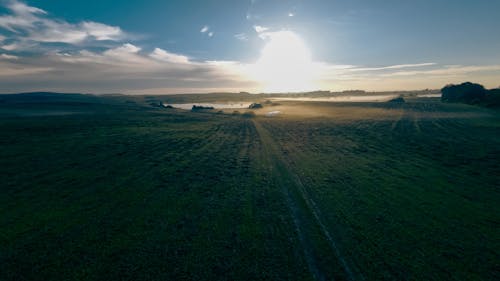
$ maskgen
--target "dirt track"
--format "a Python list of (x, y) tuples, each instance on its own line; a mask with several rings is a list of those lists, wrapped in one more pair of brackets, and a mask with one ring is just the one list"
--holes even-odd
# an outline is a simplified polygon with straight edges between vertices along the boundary
[[(254, 120), (254, 124), (263, 146), (263, 152), (266, 156), (270, 171), (274, 178), (276, 184), (281, 187), (294, 222), (296, 233), (300, 242), (309, 269), (315, 280), (365, 280), (359, 271), (353, 269), (348, 263), (340, 251), (334, 238), (323, 222), (321, 211), (313, 200), (309, 195), (299, 176), (293, 172), (283, 156), (277, 144), (273, 139), (271, 135), (258, 121)], [(317, 247), (322, 244), (328, 244), (328, 249), (321, 249)], [(325, 250), (329, 253), (328, 257), (324, 255)]]

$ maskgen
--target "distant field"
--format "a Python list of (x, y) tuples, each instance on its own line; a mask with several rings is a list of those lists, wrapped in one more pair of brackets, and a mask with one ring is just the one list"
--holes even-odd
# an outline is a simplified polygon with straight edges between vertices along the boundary
[[(129, 97), (118, 96), (105, 98), (68, 96), (57, 100), (51, 96), (38, 99), (8, 97), (0, 101), (0, 280), (385, 280), (500, 280), (500, 112), (466, 105), (443, 104), (433, 98), (414, 98), (403, 104), (379, 103), (331, 103), (300, 101), (281, 101), (265, 104), (252, 114), (235, 113), (231, 110), (196, 112), (150, 106), (155, 102), (221, 102), (224, 96)], [(240, 95), (230, 102), (254, 101), (256, 96)], [(278, 116), (265, 117), (269, 111), (280, 111)]]

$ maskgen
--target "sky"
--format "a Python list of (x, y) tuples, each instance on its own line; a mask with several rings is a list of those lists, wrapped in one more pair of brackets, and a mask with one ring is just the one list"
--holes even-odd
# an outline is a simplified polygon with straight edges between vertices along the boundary
[(168, 0), (130, 0), (68, 1), (52, 0), (34, 1), (0, 0), (0, 93), (44, 91), (99, 93), (154, 94), (220, 92), (281, 92), (315, 90), (366, 90), (371, 91), (431, 89), (440, 88), (447, 84), (468, 81), (478, 82), (489, 88), (500, 86), (500, 4), (498, 0), (269, 0)]

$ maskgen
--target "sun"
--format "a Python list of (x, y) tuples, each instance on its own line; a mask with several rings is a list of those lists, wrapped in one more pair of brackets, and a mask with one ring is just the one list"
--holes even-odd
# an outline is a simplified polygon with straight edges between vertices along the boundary
[(280, 31), (263, 34), (262, 37), (268, 41), (262, 50), (261, 55), (257, 62), (250, 67), (250, 75), (260, 84), (263, 91), (268, 92), (294, 92), (309, 91), (314, 89), (314, 85), (317, 75), (317, 70), (312, 60), (310, 51), (298, 35), (290, 31)]

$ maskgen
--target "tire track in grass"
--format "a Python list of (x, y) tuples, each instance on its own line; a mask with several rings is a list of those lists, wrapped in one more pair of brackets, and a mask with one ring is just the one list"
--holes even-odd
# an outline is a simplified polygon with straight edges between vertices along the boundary
[(393, 121), (391, 125), (391, 131), (395, 131), (399, 125), (399, 124), (402, 120), (404, 116), (404, 112), (399, 112), (399, 116), (395, 119)]
[(418, 133), (416, 134), (421, 134), (422, 132), (421, 128), (419, 122), (420, 124), (420, 117), (416, 115), (418, 114), (413, 114), (412, 119), (413, 119), (413, 123), (415, 130)]
[[(340, 251), (334, 238), (328, 230), (323, 221), (321, 212), (316, 204), (311, 198), (304, 186), (299, 177), (293, 173), (283, 158), (280, 154), (280, 150), (268, 131), (261, 126), (259, 122), (254, 120), (254, 125), (263, 144), (265, 152), (270, 160), (272, 171), (276, 177), (278, 183), (283, 187), (286, 198), (300, 243), (303, 249), (305, 258), (309, 269), (315, 280), (331, 280), (335, 276), (325, 276), (328, 274), (322, 268), (319, 262), (320, 257), (316, 255), (318, 249), (314, 248), (314, 238), (326, 241), (330, 247), (334, 254), (337, 266), (341, 267), (337, 272), (342, 272), (335, 277), (340, 279), (353, 280), (364, 280), (363, 276), (357, 270), (355, 273), (347, 263)], [(306, 221), (309, 217), (313, 220), (310, 222)], [(312, 222), (315, 226), (307, 225)]]
[[(364, 280), (364, 277), (349, 258), (342, 255), (340, 249), (333, 236), (326, 226), (324, 217), (321, 210), (317, 205), (313, 195), (311, 194), (303, 183), (300, 177), (296, 173), (292, 172), (293, 161), (288, 157), (292, 154), (301, 156), (298, 157), (306, 158), (300, 150), (286, 151), (288, 149), (285, 149), (285, 153), (280, 157), (287, 169), (299, 188), (300, 194), (304, 201), (306, 201), (307, 207), (310, 211), (318, 225), (320, 226), (321, 230), (336, 258), (345, 272), (348, 278), (343, 279), (356, 280)], [(298, 138), (296, 134), (291, 133), (290, 130), (282, 130), (279, 135), (286, 135), (288, 140), (297, 143), (301, 141), (301, 138)], [(364, 125), (358, 122), (357, 129), (365, 131)], [(309, 142), (307, 146), (311, 146), (313, 144)], [(279, 128), (273, 127), (274, 131)]]
[(257, 134), (261, 141), (265, 158), (267, 158), (269, 169), (272, 175), (276, 175), (277, 183), (282, 186), (288, 208), (290, 209), (291, 217), (292, 218), (296, 234), (303, 252), (308, 268), (312, 275), (314, 280), (326, 280), (324, 275), (319, 268), (319, 267), (311, 250), (311, 246), (304, 232), (303, 222), (301, 220), (302, 215), (296, 202), (292, 199), (292, 195), (289, 188), (288, 189), (282, 180), (284, 177), (280, 172), (276, 164), (277, 159), (273, 157), (276, 150), (274, 143), (272, 143), (267, 133), (263, 131), (264, 129), (255, 121), (254, 124)]
[[(370, 145), (371, 149), (375, 149), (382, 143), (381, 137), (378, 133), (383, 131), (386, 132), (391, 130), (390, 123), (386, 122), (381, 124), (367, 123), (360, 123), (352, 124), (356, 132), (351, 135), (357, 135), (362, 131), (365, 135), (365, 139), (374, 140), (380, 144)], [(293, 145), (289, 147), (285, 146), (288, 152), (284, 158), (286, 163), (289, 163), (293, 169), (295, 161), (292, 159), (302, 159), (297, 162), (303, 161), (311, 157)], [(304, 133), (300, 132), (294, 132), (289, 128), (288, 130), (280, 128), (277, 126), (270, 126), (270, 121), (265, 124), (269, 131), (281, 130), (278, 135), (287, 135), (286, 139), (293, 139), (292, 143), (299, 143), (303, 140), (299, 136), (306, 134), (307, 130)], [(413, 134), (420, 134), (414, 126), (412, 117), (409, 117), (399, 122), (398, 130)], [(386, 278), (398, 280), (405, 277), (394, 271), (393, 267), (387, 258), (380, 256), (381, 262), (379, 263), (384, 263), (388, 271)], [(363, 241), (370, 243), (374, 249), (381, 249), (379, 244), (361, 231), (358, 235), (361, 235)], [(359, 275), (358, 279), (364, 278), (356, 270), (355, 264), (351, 256), (347, 255), (345, 257), (348, 265), (352, 265), (351, 268), (355, 276)], [(320, 203), (321, 199), (314, 196), (315, 192), (309, 189), (306, 183), (304, 187), (306, 193), (314, 205), (315, 201)], [(325, 219), (321, 212), (322, 208), (316, 208), (319, 216), (329, 226), (334, 236), (335, 234), (332, 228), (332, 223)], [(408, 236), (415, 240), (418, 238), (410, 232), (406, 231), (404, 235)], [(405, 151), (402, 146), (397, 148), (393, 147), (399, 154)], [(386, 197), (388, 201), (397, 200), (401, 198), (392, 198)], [(385, 192), (384, 195), (380, 194), (379, 196), (391, 196), (390, 193)], [(342, 245), (337, 244), (342, 252)], [(360, 140), (352, 139), (353, 142), (358, 142)], [(281, 142), (281, 145), (285, 145), (287, 142)], [(410, 203), (413, 197), (407, 199)], [(404, 225), (399, 224), (402, 230)], [(356, 256), (357, 260), (363, 261)], [(304, 179), (303, 176), (298, 179)], [(340, 185), (345, 185), (348, 183), (344, 183)], [(359, 255), (363, 256), (364, 252)], [(293, 158), (289, 157), (293, 154)], [(307, 180), (303, 182), (307, 183)]]

